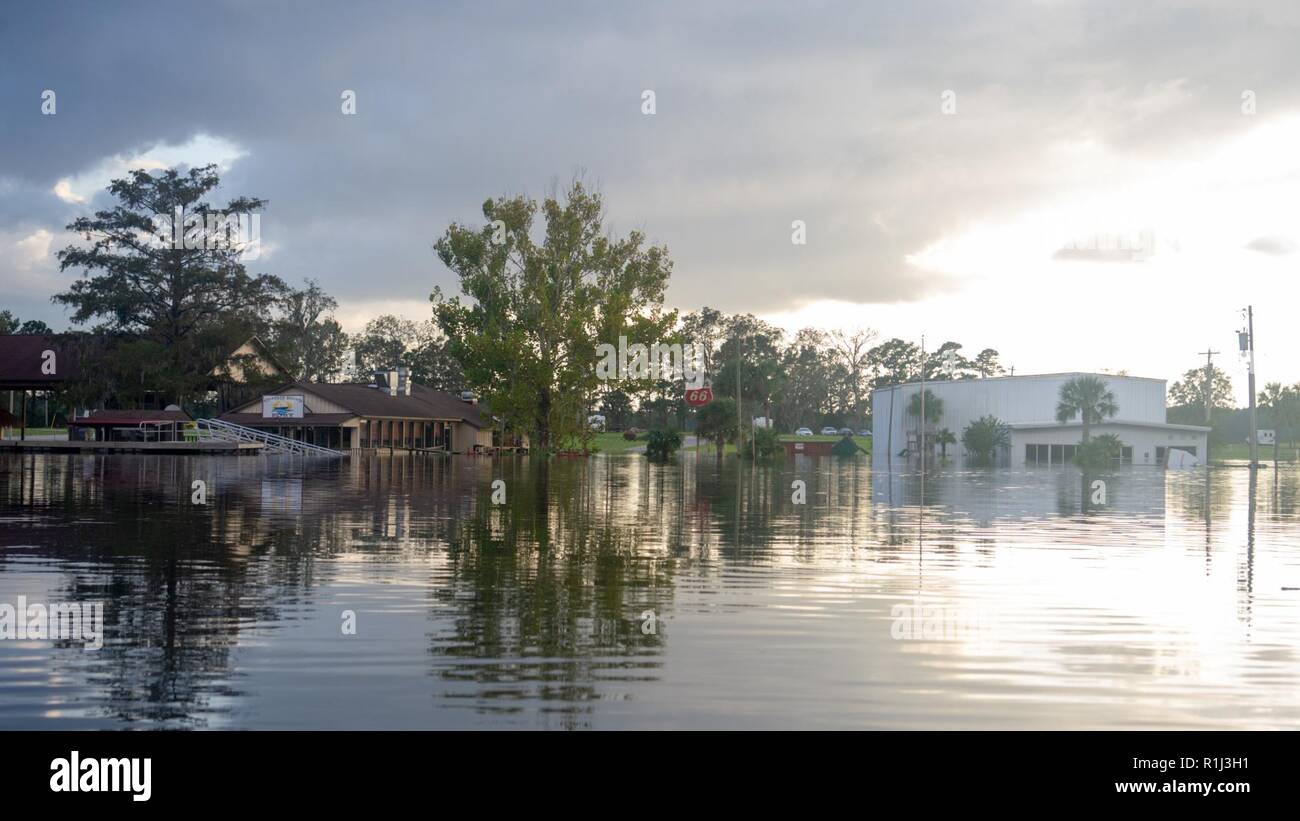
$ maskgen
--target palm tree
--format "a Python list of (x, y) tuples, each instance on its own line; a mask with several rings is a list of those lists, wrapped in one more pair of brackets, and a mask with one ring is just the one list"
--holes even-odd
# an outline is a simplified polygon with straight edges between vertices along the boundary
[(946, 446), (949, 444), (955, 444), (957, 440), (952, 431), (947, 428), (942, 428), (935, 436), (935, 441), (941, 448), (941, 459), (946, 459)]
[(1071, 378), (1060, 387), (1056, 412), (1057, 422), (1064, 424), (1072, 421), (1076, 415), (1082, 419), (1082, 443), (1088, 443), (1090, 436), (1090, 425), (1115, 416), (1119, 409), (1114, 395), (1109, 389), (1106, 381), (1094, 375), (1085, 375)]
[[(924, 390), (925, 398), (925, 421), (928, 426), (939, 421), (943, 413), (943, 401), (934, 395), (929, 389)], [(921, 413), (921, 392), (911, 394), (907, 409), (908, 416), (919, 417)]]

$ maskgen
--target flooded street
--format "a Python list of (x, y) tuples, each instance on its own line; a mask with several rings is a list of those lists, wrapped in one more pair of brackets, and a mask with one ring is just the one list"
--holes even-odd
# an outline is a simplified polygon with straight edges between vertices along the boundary
[[(103, 602), (103, 647), (93, 650), (69, 640), (0, 640), (0, 728), (921, 728), (1300, 728), (1300, 472), (1228, 468), (1174, 472), (1134, 467), (1106, 476), (1106, 504), (1089, 505), (1089, 488), (1075, 468), (928, 474), (873, 473), (866, 460), (798, 459), (767, 469), (688, 454), (663, 467), (631, 455), (544, 462), (357, 454), (336, 464), (283, 457), (0, 455), (0, 601)], [(792, 502), (794, 480), (806, 481), (806, 505)], [(193, 503), (194, 480), (206, 483), (205, 504)], [(496, 479), (504, 480), (505, 503), (492, 500)]]

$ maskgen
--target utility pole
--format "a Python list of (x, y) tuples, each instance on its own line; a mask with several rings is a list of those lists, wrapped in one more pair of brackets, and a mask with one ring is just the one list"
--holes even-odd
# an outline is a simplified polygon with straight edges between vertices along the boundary
[(1258, 469), (1257, 412), (1256, 404), (1254, 347), (1253, 328), (1253, 306), (1248, 306), (1246, 310), (1248, 323), (1246, 331), (1249, 357), (1248, 372), (1249, 405), (1250, 413), (1250, 467), (1252, 471)]
[(920, 383), (921, 387), (920, 402), (920, 425), (919, 446), (921, 462), (921, 487), (923, 493), (924, 487), (925, 449), (926, 401), (925, 374), (926, 376), (925, 345), (924, 334), (921, 338), (921, 366)]
[[(1205, 413), (1206, 425), (1212, 427), (1212, 356), (1221, 352), (1208, 349), (1203, 353), (1207, 358), (1204, 381)], [(1206, 465), (1210, 465), (1210, 448), (1211, 432), (1207, 433), (1205, 460)]]
[(737, 417), (737, 458), (740, 459), (741, 455), (742, 437), (743, 431), (741, 407), (741, 366), (740, 343), (740, 336), (738, 331), (736, 338), (736, 395)]

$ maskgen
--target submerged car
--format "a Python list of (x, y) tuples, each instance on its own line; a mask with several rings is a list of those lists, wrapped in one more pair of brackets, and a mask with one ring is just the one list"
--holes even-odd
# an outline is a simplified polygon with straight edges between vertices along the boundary
[(812, 430), (806, 427), (801, 427), (795, 431), (795, 436), (812, 436), (813, 434)]

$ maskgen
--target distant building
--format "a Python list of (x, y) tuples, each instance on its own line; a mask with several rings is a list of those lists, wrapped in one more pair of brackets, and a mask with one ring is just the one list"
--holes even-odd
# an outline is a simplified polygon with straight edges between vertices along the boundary
[(269, 382), (280, 382), (293, 379), (293, 375), (283, 364), (278, 361), (268, 346), (254, 335), (244, 342), (210, 372), (210, 388), (218, 394), (218, 409), (225, 410), (250, 401), (257, 393), (258, 386), (264, 386)]
[[(999, 464), (1015, 467), (1030, 465), (1060, 465), (1071, 461), (1081, 437), (1081, 422), (1077, 417), (1066, 424), (1056, 422), (1056, 408), (1062, 384), (1083, 373), (1066, 373), (927, 382), (924, 387), (943, 403), (941, 419), (926, 426), (927, 450), (935, 451), (934, 434), (946, 427), (959, 441), (947, 447), (948, 454), (964, 461), (965, 455), (960, 440), (965, 427), (986, 414), (995, 416), (1011, 429), (1010, 446), (1000, 455)], [(1115, 434), (1123, 443), (1122, 464), (1163, 465), (1167, 448), (1177, 448), (1204, 459), (1209, 427), (1166, 423), (1165, 380), (1104, 374), (1091, 374), (1105, 381), (1115, 397), (1119, 410), (1113, 419), (1090, 424), (1090, 435)], [(919, 455), (920, 416), (907, 413), (912, 397), (920, 393), (920, 382), (879, 389), (872, 393), (873, 433), (873, 467), (904, 466)]]
[(376, 373), (374, 382), (337, 384), (289, 382), (221, 415), (218, 419), (334, 449), (379, 448), (442, 450), (455, 453), (472, 452), (494, 447), (527, 447), (526, 437), (505, 437), (493, 428), (493, 419), (469, 392), (457, 396), (414, 383), (404, 369)]
[[(61, 388), (68, 382), (80, 378), (80, 353), (71, 334), (13, 334), (0, 336), (0, 390), (10, 391), (7, 413), (14, 417), (5, 424), (21, 428), (21, 438), (26, 438), (26, 412), (28, 392), (52, 391)], [(21, 392), (17, 403), (13, 392)]]

